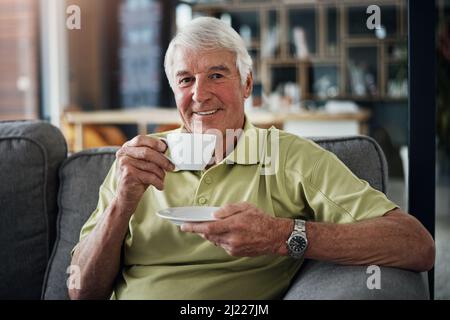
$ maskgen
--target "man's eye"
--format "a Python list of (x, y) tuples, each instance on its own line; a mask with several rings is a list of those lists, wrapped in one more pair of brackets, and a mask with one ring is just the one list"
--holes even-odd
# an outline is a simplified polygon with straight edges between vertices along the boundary
[(211, 75), (211, 78), (214, 79), (219, 79), (223, 77), (224, 76), (218, 73), (215, 73)]
[(191, 78), (190, 77), (186, 77), (184, 78), (183, 78), (179, 80), (179, 84), (186, 84), (190, 82), (191, 80)]

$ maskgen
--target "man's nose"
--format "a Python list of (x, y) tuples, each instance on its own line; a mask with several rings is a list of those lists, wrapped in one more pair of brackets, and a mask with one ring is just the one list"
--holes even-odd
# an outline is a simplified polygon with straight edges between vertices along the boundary
[(206, 79), (197, 78), (193, 87), (193, 91), (192, 100), (199, 103), (202, 103), (208, 100), (211, 96), (211, 92), (208, 83)]

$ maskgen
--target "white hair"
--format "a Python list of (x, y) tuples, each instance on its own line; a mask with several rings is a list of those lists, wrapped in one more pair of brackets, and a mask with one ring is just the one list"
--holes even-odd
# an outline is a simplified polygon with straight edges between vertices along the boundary
[(240, 76), (242, 85), (244, 85), (252, 69), (252, 60), (246, 48), (244, 41), (234, 29), (226, 23), (216, 18), (208, 17), (200, 17), (192, 20), (184, 27), (180, 30), (172, 40), (169, 45), (165, 55), (164, 66), (167, 77), (171, 86), (173, 86), (173, 72), (172, 68), (174, 61), (173, 62), (176, 47), (180, 47), (188, 49), (201, 50), (224, 49), (234, 53), (236, 58), (236, 66)]

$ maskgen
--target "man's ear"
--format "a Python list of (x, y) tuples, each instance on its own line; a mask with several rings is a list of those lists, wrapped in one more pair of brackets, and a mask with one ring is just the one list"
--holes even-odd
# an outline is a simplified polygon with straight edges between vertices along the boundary
[(244, 94), (244, 98), (248, 98), (251, 95), (253, 87), (253, 79), (252, 72), (250, 71), (247, 77), (247, 78), (246, 82), (244, 86), (245, 86)]

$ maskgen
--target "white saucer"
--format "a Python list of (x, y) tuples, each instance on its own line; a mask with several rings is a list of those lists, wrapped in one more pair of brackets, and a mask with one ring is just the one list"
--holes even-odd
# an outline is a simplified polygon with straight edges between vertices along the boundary
[(202, 222), (218, 220), (211, 215), (216, 211), (220, 209), (220, 207), (212, 207), (194, 206), (189, 207), (174, 207), (161, 210), (156, 213), (159, 217), (169, 220), (175, 224), (180, 225), (186, 222)]

